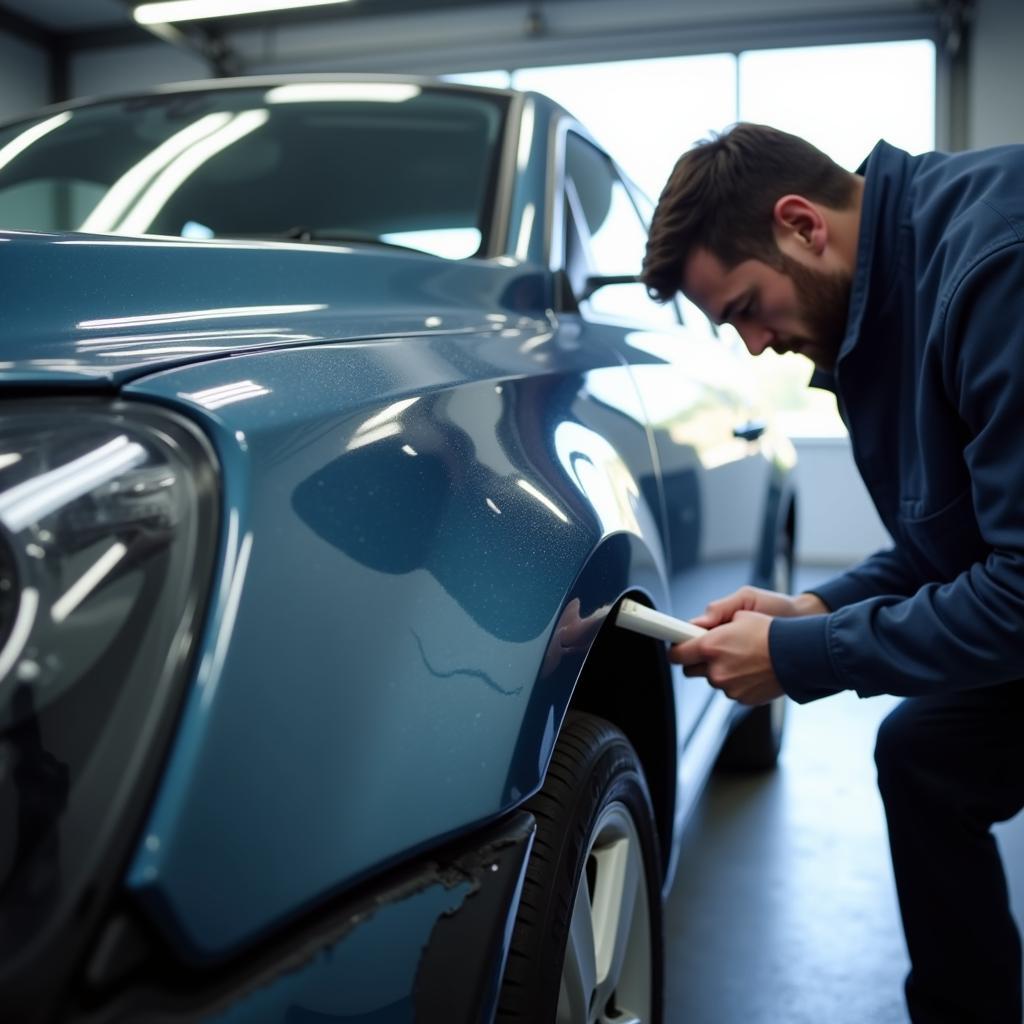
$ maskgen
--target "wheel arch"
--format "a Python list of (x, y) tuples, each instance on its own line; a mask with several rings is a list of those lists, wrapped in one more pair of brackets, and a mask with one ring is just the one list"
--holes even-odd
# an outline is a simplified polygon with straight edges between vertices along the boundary
[[(652, 607), (668, 608), (664, 569), (658, 549), (652, 549), (640, 534), (624, 531), (606, 536), (594, 546), (565, 593), (521, 723), (505, 786), (510, 802), (507, 809), (518, 806), (541, 788), (557, 738), (570, 709), (585, 711), (608, 720), (622, 730), (636, 750), (647, 780), (655, 817), (663, 870), (671, 854), (676, 793), (677, 743), (675, 696), (664, 644), (614, 626), (618, 605), (626, 596)], [(563, 632), (566, 622), (592, 625), (585, 641), (567, 644)]]
[[(672, 682), (664, 645), (660, 642), (613, 626), (613, 618), (618, 606), (618, 601), (590, 650), (574, 689), (568, 709), (582, 711), (601, 717), (620, 728), (637, 752), (648, 784), (658, 836), (660, 861), (663, 872), (671, 859), (677, 773), (676, 769), (677, 747), (676, 720)], [(653, 607), (650, 597), (642, 590), (630, 590), (621, 595)]]

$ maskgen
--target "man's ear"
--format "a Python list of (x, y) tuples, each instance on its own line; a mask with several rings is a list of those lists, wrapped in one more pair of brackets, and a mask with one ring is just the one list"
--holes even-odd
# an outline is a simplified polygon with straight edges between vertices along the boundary
[(778, 199), (773, 208), (773, 227), (781, 248), (785, 240), (818, 256), (824, 251), (828, 238), (828, 224), (817, 205), (799, 194), (787, 194)]

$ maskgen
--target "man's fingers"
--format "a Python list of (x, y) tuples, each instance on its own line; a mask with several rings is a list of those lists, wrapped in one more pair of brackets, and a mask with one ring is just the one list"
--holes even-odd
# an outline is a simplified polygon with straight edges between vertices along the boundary
[(727, 598), (709, 604), (704, 613), (691, 620), (695, 625), (710, 629), (730, 620), (734, 611), (737, 606), (732, 598)]
[(670, 646), (668, 653), (669, 661), (689, 667), (704, 663), (707, 659), (703, 649), (704, 638), (698, 638), (682, 643), (678, 643)]
[(709, 603), (703, 614), (691, 620), (697, 625), (710, 629), (732, 620), (738, 611), (755, 607), (757, 598), (757, 589), (748, 586), (722, 598), (716, 600)]
[(704, 637), (670, 646), (669, 651), (669, 660), (682, 665), (685, 676), (692, 678), (707, 678), (710, 668), (708, 659), (711, 653), (707, 643), (707, 638)]
[(775, 675), (768, 648), (768, 639), (771, 615), (738, 607), (732, 620), (696, 639), (671, 646), (669, 650), (670, 660), (683, 666), (686, 677), (704, 677), (712, 687), (723, 692), (732, 699), (751, 705), (763, 703), (781, 694), (782, 690)]
[(745, 586), (732, 594), (711, 602), (702, 615), (693, 620), (696, 624), (709, 629), (733, 621), (740, 612), (753, 611), (774, 616), (789, 616), (801, 613), (792, 598), (786, 595), (749, 586)]
[(738, 609), (733, 616), (733, 622), (741, 622), (748, 619), (756, 617), (764, 617), (764, 613), (755, 610), (745, 609)]

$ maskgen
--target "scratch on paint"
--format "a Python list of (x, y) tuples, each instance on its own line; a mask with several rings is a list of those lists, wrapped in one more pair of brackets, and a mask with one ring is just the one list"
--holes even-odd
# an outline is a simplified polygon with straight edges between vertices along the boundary
[(429, 672), (437, 678), (450, 678), (461, 675), (479, 679), (492, 689), (504, 695), (516, 695), (522, 691), (522, 686), (511, 689), (503, 688), (488, 675), (479, 669), (455, 669), (447, 672), (443, 672), (433, 667), (428, 658), (421, 639), (415, 630), (411, 630), (420, 650), (421, 657)]

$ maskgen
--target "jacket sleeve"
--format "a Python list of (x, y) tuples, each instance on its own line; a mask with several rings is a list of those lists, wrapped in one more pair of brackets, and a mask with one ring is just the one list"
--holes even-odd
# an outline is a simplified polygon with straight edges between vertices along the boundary
[[(772, 660), (781, 685), (796, 701), (807, 701), (849, 688), (864, 696), (879, 694), (911, 695), (988, 686), (1024, 677), (1024, 447), (1021, 443), (1021, 415), (1024, 408), (1024, 242), (1012, 242), (985, 256), (965, 275), (953, 293), (941, 324), (944, 386), (969, 436), (962, 454), (971, 484), (969, 497), (987, 554), (948, 582), (926, 582), (909, 596), (892, 593), (855, 601), (828, 615), (773, 620), (769, 638)], [(856, 596), (855, 586), (844, 592)]]
[(911, 596), (926, 582), (897, 548), (879, 551), (845, 572), (808, 590), (818, 596), (832, 612), (871, 597), (883, 595)]

